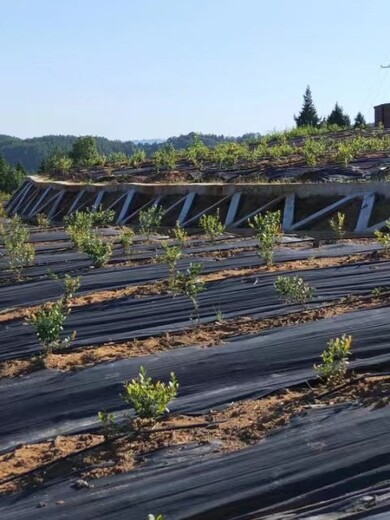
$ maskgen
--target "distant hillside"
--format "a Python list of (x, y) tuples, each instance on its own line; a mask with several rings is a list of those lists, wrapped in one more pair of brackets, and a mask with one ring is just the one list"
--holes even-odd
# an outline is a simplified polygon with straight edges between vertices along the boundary
[[(23, 139), (6, 135), (0, 135), (0, 154), (10, 163), (14, 165), (20, 164), (29, 172), (33, 172), (38, 169), (43, 159), (49, 156), (54, 150), (59, 149), (69, 152), (77, 137), (72, 135), (51, 135), (33, 138)], [(172, 143), (175, 148), (180, 149), (184, 148), (190, 145), (194, 138), (195, 133), (170, 138), (166, 141), (147, 142), (146, 140), (140, 142), (112, 140), (102, 137), (96, 137), (97, 146), (100, 153), (106, 155), (116, 152), (123, 152), (130, 155), (138, 148), (144, 149), (149, 157), (160, 147), (166, 142)], [(223, 141), (229, 141), (234, 139), (222, 135), (206, 134), (200, 134), (203, 142), (208, 146), (212, 147)], [(248, 134), (236, 140), (240, 141), (247, 138), (257, 137), (255, 134)]]

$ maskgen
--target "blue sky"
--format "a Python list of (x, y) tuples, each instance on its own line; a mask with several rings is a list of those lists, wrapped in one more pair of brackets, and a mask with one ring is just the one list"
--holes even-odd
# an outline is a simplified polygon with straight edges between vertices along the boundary
[(63, 0), (0, 0), (0, 53), (1, 61), (0, 102), (0, 133), (26, 137), (54, 134), (99, 135), (119, 139), (163, 138), (193, 131), (233, 135), (287, 128), (293, 125), (293, 114), (298, 112), (306, 85), (310, 83), (319, 115), (327, 115), (337, 100), (353, 117), (359, 109), (372, 121), (374, 104), (390, 101), (390, 70), (381, 70), (379, 65), (390, 61), (389, 21), (390, 17), (390, 0)]

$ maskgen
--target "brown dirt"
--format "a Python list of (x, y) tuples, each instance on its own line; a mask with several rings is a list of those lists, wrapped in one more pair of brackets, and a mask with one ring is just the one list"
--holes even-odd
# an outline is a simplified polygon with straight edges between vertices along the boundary
[[(258, 442), (270, 433), (288, 424), (293, 416), (304, 413), (312, 407), (327, 406), (345, 402), (357, 402), (364, 406), (381, 407), (390, 405), (390, 376), (379, 377), (361, 376), (346, 380), (346, 386), (336, 387), (332, 393), (322, 396), (327, 389), (320, 385), (314, 389), (282, 390), (273, 395), (257, 400), (249, 400), (235, 403), (220, 411), (211, 410), (208, 414), (196, 417), (182, 416), (172, 416), (154, 423), (138, 420), (129, 425), (128, 435), (99, 446), (103, 439), (102, 435), (90, 435), (60, 436), (51, 441), (32, 445), (24, 445), (10, 453), (0, 457), (0, 480), (4, 481), (13, 477), (19, 478), (0, 485), (0, 493), (11, 493), (19, 489), (41, 484), (45, 479), (79, 470), (84, 481), (130, 471), (136, 466), (141, 465), (146, 454), (156, 449), (177, 447), (182, 444), (193, 443), (207, 444), (212, 441), (220, 441), (220, 446), (217, 451), (223, 453), (238, 451)], [(65, 456), (70, 458), (41, 470), (41, 466), (52, 463)], [(77, 453), (84, 449), (98, 445), (84, 453)], [(25, 477), (22, 475), (33, 470), (38, 471)]]
[[(104, 362), (127, 358), (146, 356), (160, 352), (194, 345), (205, 348), (222, 344), (226, 340), (238, 335), (242, 336), (278, 327), (302, 324), (332, 317), (361, 309), (366, 309), (386, 305), (390, 299), (388, 293), (377, 297), (350, 297), (344, 298), (333, 304), (276, 317), (257, 320), (248, 317), (244, 317), (200, 326), (195, 328), (140, 340), (136, 339), (121, 343), (107, 343), (97, 346), (91, 346), (69, 352), (60, 352), (51, 354), (46, 358), (45, 363), (47, 368), (67, 371), (95, 365)], [(6, 378), (19, 376), (33, 372), (42, 368), (39, 358), (6, 361), (0, 364), (0, 377)]]
[[(243, 276), (251, 276), (263, 272), (273, 272), (322, 268), (368, 261), (373, 257), (367, 254), (358, 254), (346, 256), (330, 258), (311, 258), (304, 260), (296, 260), (288, 262), (281, 262), (270, 267), (262, 266), (254, 268), (248, 268), (224, 270), (206, 275), (200, 276), (200, 279), (205, 282), (219, 281), (227, 278), (231, 278)], [(111, 290), (94, 292), (83, 296), (77, 296), (72, 299), (72, 307), (78, 307), (118, 299), (129, 296), (139, 297), (146, 296), (167, 294), (169, 290), (167, 281), (163, 280), (157, 282)], [(36, 312), (39, 308), (39, 305), (28, 307), (20, 308), (0, 313), (0, 323), (10, 322), (14, 320), (27, 318)]]

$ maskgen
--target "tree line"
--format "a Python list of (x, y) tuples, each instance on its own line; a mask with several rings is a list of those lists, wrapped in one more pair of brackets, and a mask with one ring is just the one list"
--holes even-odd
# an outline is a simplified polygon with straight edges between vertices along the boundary
[[(300, 113), (294, 117), (297, 127), (305, 127), (309, 126), (316, 127), (323, 126), (327, 127), (335, 125), (339, 127), (347, 128), (351, 128), (351, 119), (344, 111), (343, 106), (342, 108), (337, 101), (331, 113), (327, 117), (321, 118), (319, 116), (312, 97), (310, 86), (307, 87), (303, 97), (303, 104)], [(359, 111), (354, 120), (353, 128), (363, 128), (367, 125), (363, 114)]]

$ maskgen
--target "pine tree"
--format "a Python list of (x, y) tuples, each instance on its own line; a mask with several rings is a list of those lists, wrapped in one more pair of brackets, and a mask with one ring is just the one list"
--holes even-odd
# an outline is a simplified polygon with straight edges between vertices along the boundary
[(350, 127), (351, 123), (350, 119), (348, 115), (344, 113), (343, 108), (336, 102), (335, 106), (331, 113), (330, 114), (327, 119), (327, 124), (328, 126), (332, 125), (336, 125), (340, 127)]
[(318, 116), (317, 111), (313, 102), (311, 93), (310, 86), (307, 86), (303, 99), (304, 99), (302, 108), (298, 116), (294, 116), (295, 121), (298, 127), (307, 126), (318, 126), (320, 120)]
[(366, 126), (366, 122), (364, 117), (362, 113), (359, 111), (355, 118), (354, 123), (354, 128), (363, 128)]

